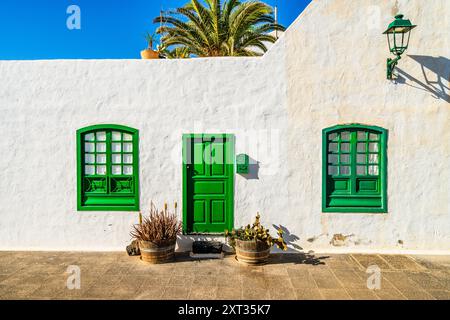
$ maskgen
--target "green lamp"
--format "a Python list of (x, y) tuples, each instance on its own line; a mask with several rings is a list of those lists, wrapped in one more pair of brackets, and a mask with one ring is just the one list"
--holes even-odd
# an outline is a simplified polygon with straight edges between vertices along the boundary
[(388, 29), (382, 33), (387, 35), (388, 43), (390, 52), (396, 56), (395, 58), (387, 58), (387, 79), (392, 80), (393, 72), (394, 69), (400, 59), (402, 54), (407, 50), (410, 38), (410, 31), (417, 26), (413, 25), (410, 20), (404, 18), (404, 14), (397, 14), (393, 22), (389, 24)]

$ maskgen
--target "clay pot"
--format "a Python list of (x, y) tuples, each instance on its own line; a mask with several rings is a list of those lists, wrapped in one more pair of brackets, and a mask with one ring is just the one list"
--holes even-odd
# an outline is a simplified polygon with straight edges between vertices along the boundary
[(141, 58), (144, 59), (159, 59), (159, 52), (155, 51), (151, 49), (146, 49), (141, 51)]

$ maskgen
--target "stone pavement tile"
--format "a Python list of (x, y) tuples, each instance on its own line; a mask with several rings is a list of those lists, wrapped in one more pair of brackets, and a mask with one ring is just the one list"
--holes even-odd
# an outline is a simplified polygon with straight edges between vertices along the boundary
[(370, 290), (366, 288), (367, 289), (346, 289), (347, 292), (353, 300), (379, 300), (378, 296), (375, 294), (374, 290)]
[(445, 259), (443, 262), (442, 259), (437, 258), (434, 256), (419, 256), (415, 255), (410, 257), (420, 265), (425, 268), (431, 270), (448, 270), (449, 267), (445, 265)]
[(445, 288), (446, 290), (450, 291), (450, 272), (438, 270), (432, 270), (430, 273), (433, 277), (437, 279)]
[(135, 299), (138, 300), (161, 300), (164, 292), (164, 288), (162, 287), (155, 287), (153, 288), (148, 288), (144, 290), (142, 290), (136, 293)]
[(327, 259), (325, 260), (324, 261), (327, 266), (332, 269), (343, 270), (349, 270), (358, 269), (361, 267), (348, 255), (329, 255)]
[(398, 289), (394, 288), (388, 288), (386, 289), (382, 287), (380, 290), (374, 290), (375, 294), (382, 300), (404, 300), (406, 299)]
[(343, 286), (344, 288), (357, 289), (367, 289), (367, 277), (368, 275), (364, 273), (364, 276), (361, 271), (345, 270), (337, 269), (339, 270), (333, 270), (333, 273), (338, 280)]
[(306, 276), (290, 277), (290, 278), (293, 288), (297, 289), (301, 289), (308, 288), (317, 289), (318, 287), (313, 277), (308, 274), (304, 275)]
[(290, 267), (286, 268), (287, 272), (290, 277), (305, 277), (310, 276), (310, 272), (305, 268), (297, 268), (297, 266), (292, 266), (294, 267)]
[[(287, 288), (292, 289), (293, 287), (289, 277), (287, 276), (265, 276), (267, 277), (263, 278), (266, 282), (268, 287), (270, 290), (277, 289)], [(245, 289), (246, 286), (244, 282), (244, 284), (243, 283)]]
[(294, 289), (294, 291), (296, 294), (296, 298), (299, 300), (322, 300), (323, 298), (320, 293), (318, 289), (310, 288), (302, 288), (300, 289)]
[(127, 276), (123, 276), (117, 284), (116, 286), (118, 287), (136, 291), (140, 290), (140, 288), (144, 286), (146, 279), (147, 281), (147, 276), (139, 276), (125, 275)]
[(427, 292), (435, 298), (435, 299), (440, 300), (450, 300), (450, 291), (446, 290), (427, 290)]
[(189, 287), (193, 284), (195, 276), (193, 275), (181, 275), (173, 274), (169, 279), (169, 281), (167, 285), (172, 286), (186, 287), (187, 286)]
[(286, 288), (282, 288), (278, 289), (272, 288), (273, 289), (269, 290), (269, 296), (271, 300), (296, 300), (297, 298), (296, 294), (294, 290), (295, 289)]
[(316, 283), (319, 289), (342, 289), (342, 285), (341, 284), (330, 270), (323, 270), (321, 271), (317, 270), (313, 270), (310, 274)]
[(384, 279), (382, 281), (382, 287), (386, 287), (389, 283), (392, 284), (395, 288), (400, 289), (400, 288), (404, 289), (408, 289), (412, 290), (416, 289), (420, 289), (420, 286), (406, 275), (404, 272), (398, 271), (394, 271), (396, 272), (383, 272), (382, 275)]
[(101, 275), (103, 276), (99, 276), (94, 282), (92, 282), (91, 288), (92, 286), (105, 287), (109, 287), (116, 286), (121, 281), (123, 276), (119, 275)]
[(192, 286), (195, 287), (217, 287), (218, 279), (217, 281), (218, 277), (216, 276), (195, 276), (192, 282)]
[(39, 285), (35, 284), (23, 284), (10, 288), (4, 292), (3, 297), (4, 298), (9, 300), (12, 299), (21, 299), (19, 300), (26, 299), (30, 299), (30, 296), (32, 292), (39, 288)]
[(399, 289), (404, 296), (409, 300), (435, 300), (435, 298), (430, 294), (424, 290), (420, 289), (412, 289), (399, 288)]
[(190, 293), (190, 288), (176, 287), (170, 286), (166, 286), (163, 293), (162, 297), (163, 299), (172, 300), (184, 300), (188, 299), (189, 291)]
[(381, 258), (388, 262), (394, 269), (399, 270), (420, 271), (425, 271), (426, 269), (425, 267), (419, 264), (411, 258), (409, 256), (403, 255), (381, 255)]
[(190, 300), (203, 300), (216, 299), (217, 295), (218, 288), (216, 287), (210, 287), (206, 288), (198, 287), (192, 287), (189, 293), (188, 298)]
[(110, 286), (106, 285), (104, 286), (96, 285), (95, 283), (87, 289), (85, 290), (83, 298), (94, 299), (111, 299), (112, 296), (114, 292), (115, 289), (116, 291), (116, 286)]
[(425, 289), (436, 290), (443, 290), (445, 289), (445, 285), (440, 281), (428, 273), (420, 272), (421, 273), (413, 272), (409, 272), (405, 274), (405, 275), (418, 284), (421, 288)]
[(374, 265), (378, 266), (381, 270), (392, 270), (392, 267), (383, 259), (378, 255), (366, 254), (352, 254), (351, 257), (352, 257), (360, 264), (360, 268), (363, 272), (364, 271), (370, 266)]
[(287, 267), (286, 265), (280, 264), (268, 264), (270, 265), (266, 265), (262, 266), (263, 272), (265, 275), (278, 276), (288, 276)]
[(144, 276), (145, 278), (143, 285), (143, 287), (148, 288), (163, 286), (167, 286), (170, 280), (170, 276), (169, 275), (167, 276)]
[(343, 289), (319, 289), (319, 291), (322, 296), (325, 300), (351, 300), (351, 298), (349, 294)]
[(222, 275), (217, 277), (217, 285), (220, 287), (242, 287), (243, 279), (243, 277), (236, 275)]
[(216, 294), (216, 299), (221, 300), (237, 300), (242, 299), (242, 288), (241, 286), (239, 287), (219, 287)]
[(242, 298), (245, 300), (266, 300), (270, 299), (269, 290), (262, 289), (250, 288), (243, 287), (242, 294)]
[(251, 288), (264, 289), (268, 289), (269, 287), (269, 283), (267, 278), (266, 277), (256, 276), (241, 276), (241, 279), (243, 288)]

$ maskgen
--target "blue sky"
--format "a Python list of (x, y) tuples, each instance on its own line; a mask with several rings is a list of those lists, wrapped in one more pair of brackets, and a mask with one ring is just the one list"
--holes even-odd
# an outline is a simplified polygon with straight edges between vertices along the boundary
[[(154, 31), (156, 25), (152, 23), (153, 18), (159, 15), (161, 8), (165, 10), (182, 6), (187, 0), (0, 0), (0, 60), (59, 59), (125, 59), (140, 58), (139, 52), (147, 46), (144, 37), (146, 31)], [(264, 0), (271, 5), (277, 5), (279, 9), (279, 22), (286, 26), (290, 25), (311, 0)], [(70, 5), (78, 5), (81, 11), (81, 30), (69, 30), (66, 25), (66, 20), (70, 15), (65, 12)]]

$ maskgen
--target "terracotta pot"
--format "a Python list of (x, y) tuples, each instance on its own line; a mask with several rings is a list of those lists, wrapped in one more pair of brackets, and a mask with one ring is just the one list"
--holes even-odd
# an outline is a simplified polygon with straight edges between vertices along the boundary
[(248, 265), (261, 265), (267, 263), (270, 255), (270, 246), (266, 242), (260, 241), (244, 241), (236, 239), (236, 245), (235, 247), (237, 260), (242, 263)]
[(139, 247), (141, 255), (141, 260), (153, 264), (164, 263), (173, 260), (175, 251), (176, 239), (175, 241), (169, 242), (159, 245), (154, 244), (153, 242), (145, 241), (139, 241)]
[(158, 52), (151, 49), (146, 49), (141, 51), (141, 58), (144, 59), (159, 59), (159, 54)]

